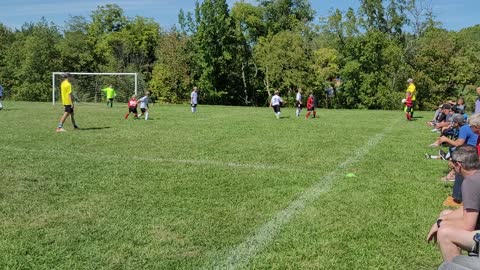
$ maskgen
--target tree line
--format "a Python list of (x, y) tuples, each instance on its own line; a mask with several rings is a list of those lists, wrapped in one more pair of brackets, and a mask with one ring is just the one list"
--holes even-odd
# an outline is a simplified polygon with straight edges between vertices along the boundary
[(398, 109), (405, 92), (407, 78), (414, 78), (418, 91), (419, 106), (423, 109), (434, 108), (440, 101), (463, 96), (469, 104), (475, 99), (475, 85), (480, 85), (480, 24), (457, 31), (449, 31), (442, 28), (425, 0), (360, 0), (359, 9), (332, 10), (329, 16), (317, 21), (309, 0), (258, 0), (255, 4), (239, 1), (230, 8), (225, 0), (204, 0), (195, 4), (194, 12), (179, 11), (177, 26), (165, 29), (152, 19), (139, 16), (132, 18), (126, 16), (122, 8), (114, 3), (100, 6), (87, 18), (75, 15), (61, 27), (43, 19), (35, 23), (26, 23), (19, 29), (11, 29), (0, 23), (0, 82), (7, 91), (7, 97), (14, 100), (47, 101), (51, 98), (51, 71), (110, 72), (138, 72), (144, 84), (159, 101), (174, 103), (186, 102), (193, 86), (199, 86), (201, 103), (231, 105), (265, 106), (274, 90), (278, 90), (292, 104), (296, 89), (314, 93), (318, 98), (320, 106), (335, 108)]

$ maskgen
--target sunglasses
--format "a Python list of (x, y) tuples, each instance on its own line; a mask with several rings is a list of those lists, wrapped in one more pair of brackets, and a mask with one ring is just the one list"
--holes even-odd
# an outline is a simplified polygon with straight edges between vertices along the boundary
[(462, 163), (462, 161), (459, 161), (454, 159), (450, 159), (451, 162), (455, 164)]

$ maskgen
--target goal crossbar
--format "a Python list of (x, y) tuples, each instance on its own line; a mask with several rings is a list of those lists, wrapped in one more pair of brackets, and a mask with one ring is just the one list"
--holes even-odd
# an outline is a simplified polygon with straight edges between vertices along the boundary
[(55, 89), (56, 85), (55, 80), (55, 75), (62, 75), (68, 73), (72, 75), (91, 75), (110, 76), (134, 76), (135, 80), (135, 95), (137, 95), (138, 83), (138, 77), (137, 73), (114, 73), (110, 72), (105, 73), (85, 72), (52, 72), (52, 102), (54, 106), (55, 104)]

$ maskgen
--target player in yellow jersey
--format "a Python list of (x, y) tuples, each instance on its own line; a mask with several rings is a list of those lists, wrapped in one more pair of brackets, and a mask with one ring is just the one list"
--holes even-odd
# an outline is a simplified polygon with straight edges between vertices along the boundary
[[(409, 95), (411, 97), (411, 101), (412, 101), (410, 112), (409, 111), (410, 117), (408, 118), (412, 119), (413, 117), (414, 108), (416, 101), (416, 97), (417, 93), (416, 88), (413, 82), (413, 79), (411, 78), (410, 77), (407, 81), (408, 85), (409, 84), (407, 89), (406, 92), (406, 99), (409, 99)], [(409, 93), (411, 94), (408, 94)]]
[(58, 132), (62, 132), (66, 131), (63, 127), (63, 125), (68, 116), (71, 116), (71, 120), (74, 127), (74, 130), (80, 128), (76, 125), (74, 117), (74, 99), (72, 93), (72, 89), (71, 82), (72, 78), (70, 74), (66, 72), (63, 76), (64, 79), (61, 84), (61, 95), (62, 103), (64, 106), (64, 113), (61, 118), (58, 126), (56, 130)]

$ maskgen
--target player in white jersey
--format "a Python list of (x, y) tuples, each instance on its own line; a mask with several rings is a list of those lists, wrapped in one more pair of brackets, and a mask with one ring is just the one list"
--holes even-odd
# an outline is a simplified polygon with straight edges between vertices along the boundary
[(141, 118), (144, 113), (145, 116), (145, 120), (148, 120), (149, 113), (148, 110), (149, 106), (148, 105), (148, 100), (150, 93), (149, 91), (146, 91), (144, 96), (142, 98), (138, 99), (138, 103), (140, 103), (140, 107), (141, 113), (138, 117), (139, 118)]
[(277, 89), (274, 93), (274, 95), (271, 100), (270, 105), (273, 109), (276, 117), (279, 118), (280, 118), (281, 113), (280, 110), (280, 106), (282, 105), (283, 101), (281, 97), (279, 96), (279, 92)]
[(302, 89), (300, 88), (298, 88), (296, 96), (296, 101), (295, 105), (296, 109), (296, 116), (299, 117), (303, 106), (302, 99)]
[(197, 112), (198, 98), (198, 91), (197, 87), (193, 87), (193, 90), (191, 94), (191, 109), (192, 113), (193, 113)]

